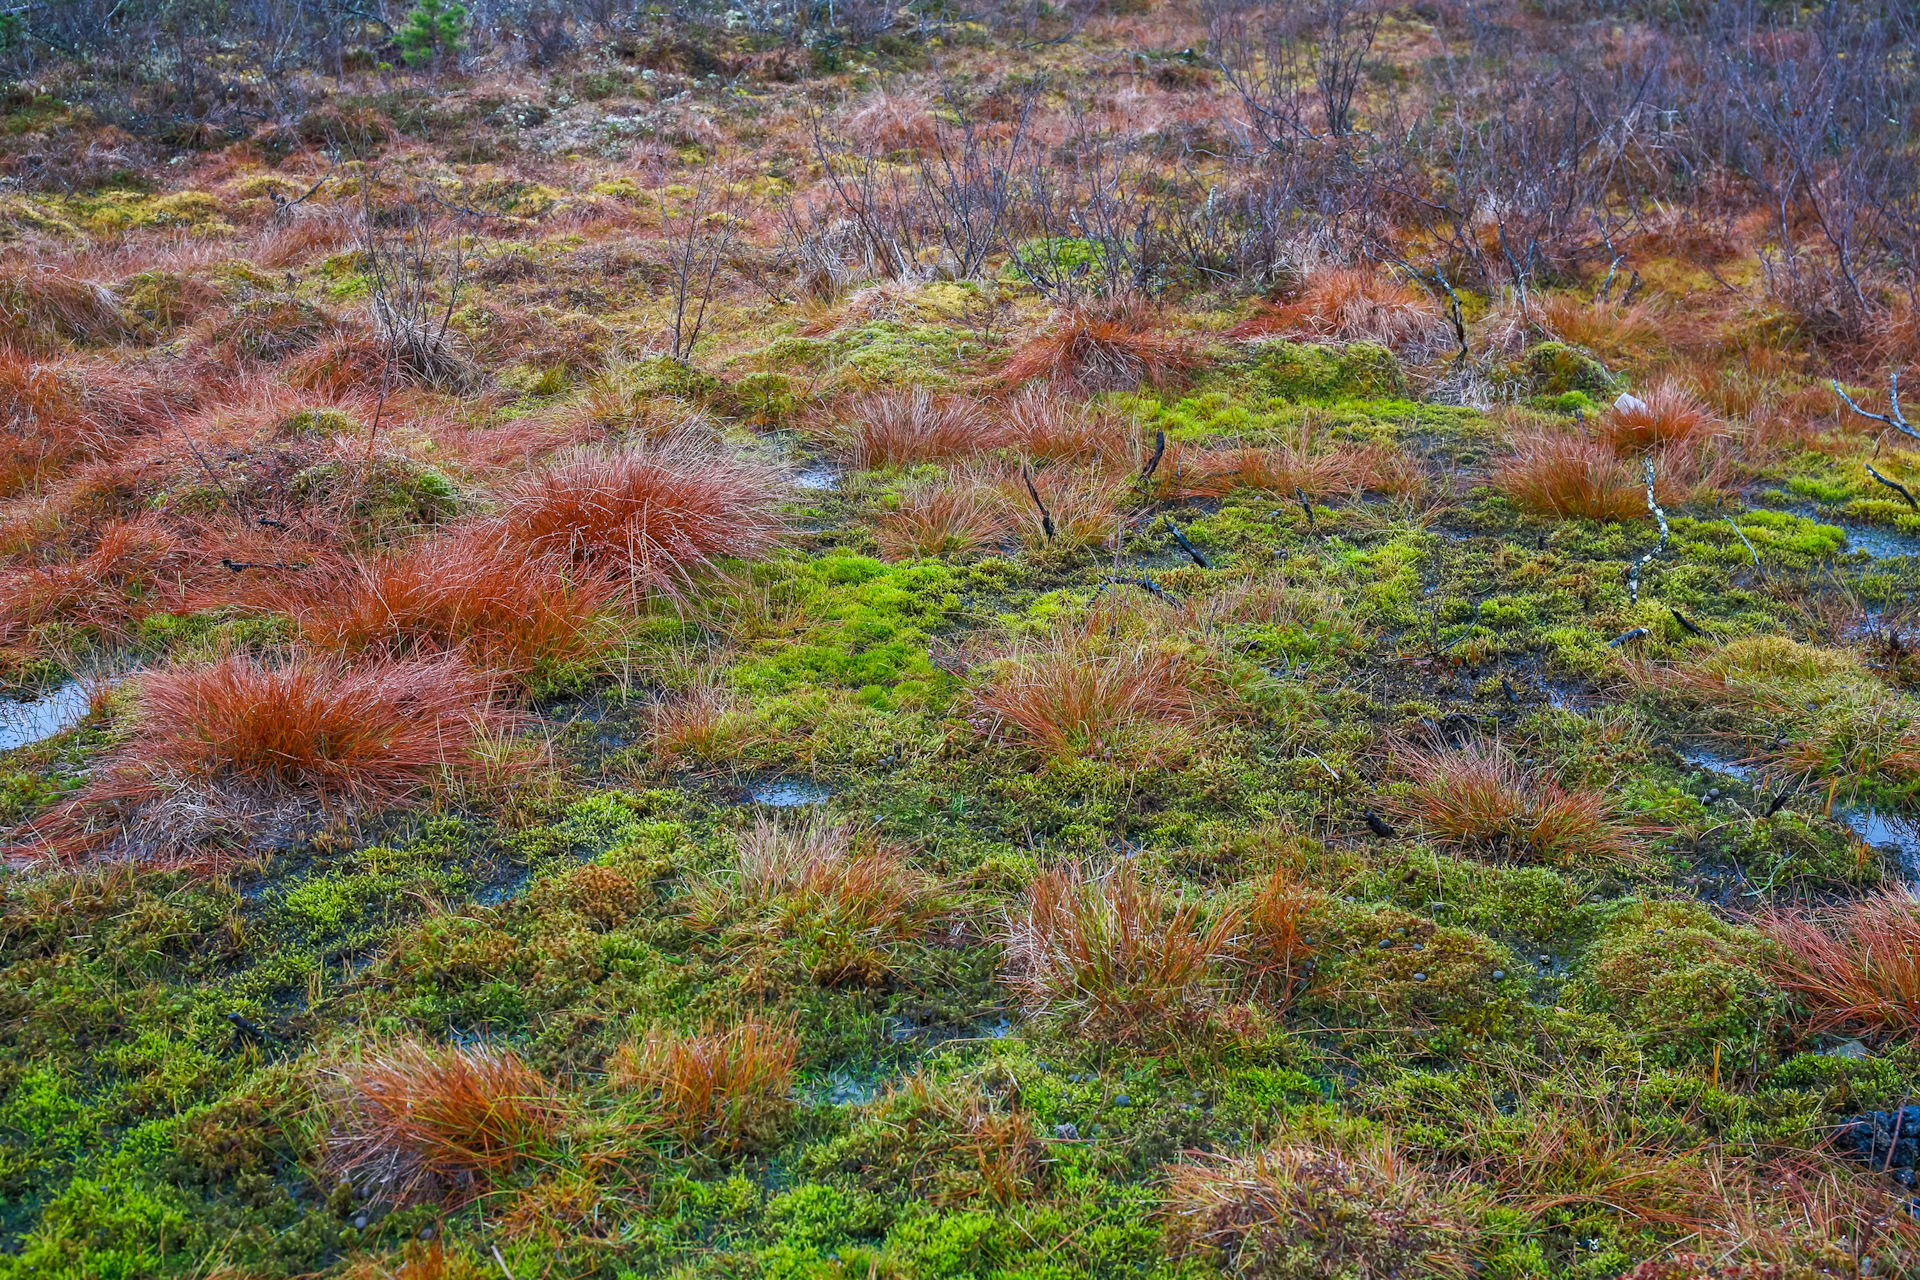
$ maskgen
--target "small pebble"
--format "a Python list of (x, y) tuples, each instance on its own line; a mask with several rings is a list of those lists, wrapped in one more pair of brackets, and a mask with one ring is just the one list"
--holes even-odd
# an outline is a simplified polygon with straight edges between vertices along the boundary
[(1116, 1095), (1113, 1099), (1113, 1105), (1117, 1107), (1130, 1107), (1132, 1104), (1129, 1096), (1123, 1093)]
[(1378, 945), (1381, 949), (1386, 949), (1390, 948), (1392, 944), (1390, 939), (1382, 939)]
[(1080, 1136), (1077, 1126), (1071, 1122), (1055, 1124), (1054, 1129), (1055, 1138), (1061, 1140), (1077, 1140)]
[(1418, 972), (1413, 975), (1413, 980), (1420, 982), (1426, 981), (1427, 975), (1423, 972)]
[(431, 1241), (434, 1236), (434, 1228), (430, 1225), (422, 1228), (419, 1234), (419, 1238), (424, 1241)]
[(1505, 976), (1506, 976), (1504, 970), (1494, 970), (1492, 974), (1493, 980), (1498, 981), (1504, 980)]
[(369, 1218), (364, 1214), (356, 1216), (353, 1220), (353, 1227), (357, 1230), (365, 1230), (368, 1224)]

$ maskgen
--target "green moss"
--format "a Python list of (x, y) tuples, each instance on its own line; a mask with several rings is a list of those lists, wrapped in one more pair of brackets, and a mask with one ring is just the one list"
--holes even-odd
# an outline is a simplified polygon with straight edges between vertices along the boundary
[(1543, 342), (1529, 348), (1520, 362), (1518, 371), (1527, 379), (1535, 394), (1553, 396), (1574, 392), (1595, 396), (1610, 396), (1617, 388), (1616, 380), (1599, 361), (1584, 351), (1561, 342)]
[(1671, 1064), (1710, 1062), (1719, 1051), (1747, 1061), (1764, 1048), (1767, 1026), (1779, 996), (1760, 975), (1765, 944), (1757, 932), (1722, 922), (1697, 903), (1628, 900), (1595, 909), (1595, 939), (1579, 962), (1573, 997), (1582, 1007), (1611, 1016), (1652, 1061)]
[(1251, 372), (1268, 394), (1290, 400), (1377, 400), (1405, 397), (1406, 383), (1398, 362), (1390, 350), (1367, 342), (1336, 346), (1279, 341), (1259, 344), (1251, 353)]

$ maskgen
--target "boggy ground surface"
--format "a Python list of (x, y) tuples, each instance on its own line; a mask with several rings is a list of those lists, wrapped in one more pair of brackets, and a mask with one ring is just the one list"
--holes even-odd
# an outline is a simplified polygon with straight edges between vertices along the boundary
[[(1912, 1275), (1920, 1265), (1902, 1133), (1920, 1062), (1920, 464), (1885, 394), (1910, 341), (1905, 262), (1891, 230), (1853, 267), (1830, 215), (1834, 152), (1807, 161), (1830, 185), (1782, 180), (1752, 92), (1709, 139), (1707, 99), (1874, 55), (1901, 120), (1899, 32), (1847, 11), (1742, 27), (1524, 12), (1364, 11), (1352, 120), (1332, 120), (1308, 51), (1354, 47), (1331, 11), (1026, 13), (786, 41), (695, 23), (564, 15), (547, 65), (475, 28), (464, 57), (395, 71), (378, 43), (299, 81), (301, 101), (247, 95), (133, 110), (61, 62), (20, 73), (5, 117), (0, 640), (21, 712), (7, 724), (0, 884), (0, 1276), (1373, 1277)], [(1546, 155), (1513, 132), (1569, 88), (1661, 66), (1658, 147), (1620, 123), (1653, 118), (1593, 89), (1595, 132)]]

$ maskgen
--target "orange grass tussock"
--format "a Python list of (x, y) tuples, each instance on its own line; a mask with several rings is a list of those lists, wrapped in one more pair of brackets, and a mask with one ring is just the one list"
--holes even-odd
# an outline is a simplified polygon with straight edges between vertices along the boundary
[(1920, 1030), (1920, 903), (1908, 889), (1897, 886), (1821, 909), (1777, 907), (1761, 912), (1753, 922), (1774, 942), (1780, 956), (1773, 973), (1782, 986), (1797, 995), (1812, 1013), (1811, 1031), (1843, 1029), (1880, 1036), (1908, 1036)]
[(301, 639), (314, 650), (356, 657), (370, 652), (394, 658), (461, 652), (471, 664), (504, 677), (520, 679), (590, 655), (597, 645), (599, 621), (618, 590), (606, 577), (583, 575), (558, 556), (526, 556), (521, 550), (473, 535), (432, 539), (395, 555), (351, 562), (330, 577), (274, 590), (272, 602), (295, 619)]
[(533, 554), (557, 554), (637, 588), (672, 598), (681, 597), (696, 578), (716, 572), (722, 560), (759, 558), (781, 541), (788, 531), (776, 508), (783, 489), (774, 469), (720, 451), (707, 443), (685, 435), (608, 450), (582, 449), (568, 451), (518, 484), (503, 497), (499, 528), (502, 536)]
[(1640, 840), (1620, 821), (1611, 798), (1601, 791), (1566, 786), (1545, 772), (1521, 767), (1499, 741), (1471, 740), (1456, 749), (1440, 746), (1425, 750), (1403, 744), (1393, 752), (1395, 764), (1412, 783), (1411, 795), (1385, 802), (1388, 807), (1446, 841), (1472, 849), (1559, 864), (1629, 859), (1640, 853)]
[(1521, 508), (1544, 515), (1618, 521), (1648, 516), (1643, 476), (1630, 464), (1618, 456), (1606, 441), (1581, 434), (1558, 431), (1529, 430), (1513, 437), (1511, 454), (1495, 464), (1490, 478), (1493, 485)]
[(140, 678), (138, 729), (120, 761), (121, 788), (133, 777), (142, 780), (134, 789), (174, 780), (377, 804), (399, 800), (422, 788), (444, 767), (458, 768), (480, 729), (513, 719), (492, 702), (492, 681), (451, 657), (377, 661), (353, 668), (311, 657), (272, 663), (238, 654), (212, 663), (159, 669)]
[(1009, 385), (1038, 381), (1083, 392), (1132, 389), (1141, 385), (1166, 386), (1181, 376), (1198, 360), (1198, 347), (1188, 336), (1168, 331), (1166, 318), (1141, 302), (1126, 302), (1097, 307), (1076, 307), (1057, 313), (1048, 327), (1016, 349), (1002, 373)]
[(789, 1096), (800, 1051), (800, 1037), (789, 1023), (749, 1020), (725, 1029), (710, 1023), (689, 1034), (658, 1026), (615, 1049), (608, 1063), (609, 1082), (616, 1088), (641, 1095), (654, 1117), (641, 1128), (659, 1127), (689, 1149), (713, 1153), (731, 1153), (771, 1146), (792, 1106)]
[(565, 1102), (546, 1079), (509, 1050), (489, 1048), (440, 1048), (409, 1040), (379, 1048), (327, 1073), (334, 1122), (325, 1140), (325, 1162), (331, 1173), (368, 1193), (399, 1203), (461, 1203), (485, 1192), (496, 1179), (539, 1157), (555, 1138), (566, 1116)]
[(974, 720), (990, 740), (1012, 740), (1059, 758), (1087, 757), (1144, 761), (1177, 749), (1184, 732), (1199, 722), (1203, 713), (1194, 688), (1200, 673), (1193, 659), (1175, 650), (1149, 641), (1098, 642), (1095, 637), (1064, 630), (1045, 640), (1022, 647), (1002, 660), (973, 696)]
[(1073, 1027), (1126, 1039), (1149, 1037), (1201, 1022), (1217, 1002), (1223, 982), (1219, 967), (1234, 956), (1244, 913), (1232, 907), (1211, 913), (1200, 903), (1145, 881), (1135, 867), (1125, 866), (1097, 874), (1074, 865), (1041, 873), (1029, 886), (1023, 902), (1010, 912), (1003, 936), (1006, 958), (1005, 978), (1031, 1016), (1059, 1016)]

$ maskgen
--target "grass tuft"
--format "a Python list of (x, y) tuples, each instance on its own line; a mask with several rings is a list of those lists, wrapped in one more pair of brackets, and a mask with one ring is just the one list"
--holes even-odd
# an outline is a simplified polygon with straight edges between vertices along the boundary
[(757, 559), (780, 541), (787, 531), (776, 509), (781, 485), (771, 469), (722, 452), (683, 434), (664, 441), (607, 450), (574, 450), (533, 474), (504, 497), (500, 528), (507, 539), (534, 555), (555, 554), (643, 590), (678, 598), (697, 577), (714, 572), (722, 559)]
[(1621, 823), (1609, 797), (1600, 791), (1567, 787), (1545, 772), (1521, 767), (1502, 743), (1474, 739), (1457, 749), (1401, 747), (1394, 752), (1395, 765), (1412, 781), (1412, 794), (1389, 805), (1439, 839), (1471, 849), (1560, 864), (1619, 860), (1636, 856), (1641, 846), (1630, 830)]
[(1775, 943), (1781, 957), (1774, 969), (1776, 980), (1799, 997), (1812, 1011), (1811, 1031), (1847, 1028), (1888, 1036), (1909, 1035), (1920, 1028), (1920, 901), (1907, 889), (1899, 886), (1813, 911), (1781, 907), (1767, 909), (1754, 922)]
[(1030, 884), (1023, 903), (1009, 916), (1005, 930), (1006, 978), (1030, 1014), (1059, 1016), (1076, 1029), (1124, 1039), (1151, 1039), (1170, 1029), (1190, 1028), (1202, 1022), (1215, 1004), (1220, 989), (1219, 966), (1232, 955), (1244, 914), (1231, 908), (1210, 916), (1200, 903), (1145, 882), (1131, 865), (1094, 876), (1074, 866), (1042, 873)]
[(438, 1048), (403, 1040), (334, 1071), (336, 1121), (326, 1140), (326, 1163), (332, 1173), (370, 1193), (401, 1203), (467, 1201), (487, 1190), (495, 1180), (536, 1158), (555, 1137), (565, 1116), (564, 1104), (544, 1077), (507, 1050)]
[(1144, 384), (1158, 387), (1171, 384), (1197, 362), (1196, 345), (1184, 336), (1167, 332), (1165, 318), (1144, 303), (1130, 301), (1099, 306), (1078, 307), (1058, 312), (1048, 328), (1022, 345), (1008, 361), (1003, 376), (1012, 385), (1036, 381), (1084, 392), (1134, 389)]
[(1394, 1276), (1457, 1277), (1471, 1274), (1467, 1250), (1474, 1236), (1445, 1184), (1405, 1157), (1387, 1137), (1346, 1151), (1294, 1140), (1248, 1156), (1181, 1163), (1170, 1169), (1166, 1211), (1175, 1248), (1185, 1253), (1214, 1255), (1227, 1275), (1262, 1280), (1306, 1280), (1334, 1276), (1381, 1280)]
[(791, 1109), (789, 1098), (801, 1041), (791, 1025), (751, 1020), (724, 1030), (709, 1024), (689, 1035), (657, 1027), (615, 1049), (608, 1063), (609, 1081), (614, 1087), (646, 1096), (656, 1110), (656, 1124), (690, 1150), (723, 1155), (773, 1146)]

